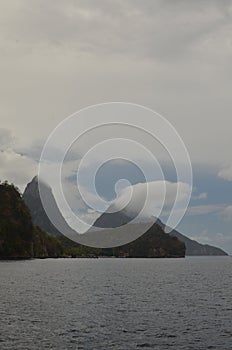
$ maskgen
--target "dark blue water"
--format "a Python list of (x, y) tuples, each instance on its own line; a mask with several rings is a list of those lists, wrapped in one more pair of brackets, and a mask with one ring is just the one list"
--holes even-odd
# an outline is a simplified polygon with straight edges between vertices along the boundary
[(226, 257), (210, 258), (162, 259), (56, 259), (13, 262), (0, 262), (0, 349), (4, 350), (83, 349), (87, 350), (98, 349), (119, 349), (123, 350), (136, 349), (186, 349), (202, 350), (211, 349), (232, 350), (232, 258)]

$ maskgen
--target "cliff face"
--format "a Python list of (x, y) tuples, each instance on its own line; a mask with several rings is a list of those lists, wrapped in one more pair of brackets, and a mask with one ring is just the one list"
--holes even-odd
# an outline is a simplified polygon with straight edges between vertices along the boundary
[(49, 236), (39, 228), (33, 225), (29, 209), (27, 207), (23, 201), (19, 192), (14, 186), (7, 183), (0, 184), (0, 259), (25, 259), (35, 257), (55, 257), (62, 254), (62, 247), (59, 241)]

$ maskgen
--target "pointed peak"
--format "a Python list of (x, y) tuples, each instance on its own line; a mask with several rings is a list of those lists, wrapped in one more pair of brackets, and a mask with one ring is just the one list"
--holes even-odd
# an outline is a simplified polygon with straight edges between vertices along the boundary
[(46, 189), (51, 189), (51, 188), (45, 181), (38, 177), (40, 176), (36, 175), (35, 175), (29, 183), (27, 185), (27, 189), (28, 187), (31, 188), (37, 188), (42, 185), (42, 186), (48, 188)]
[(38, 183), (38, 175), (36, 175), (32, 178), (31, 182), (34, 183)]

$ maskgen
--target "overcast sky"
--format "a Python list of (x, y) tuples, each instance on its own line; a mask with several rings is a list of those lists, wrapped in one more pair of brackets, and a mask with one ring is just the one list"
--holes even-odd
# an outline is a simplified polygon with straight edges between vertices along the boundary
[(55, 1), (31, 0), (3, 0), (0, 4), (0, 99), (1, 103), (0, 158), (0, 178), (12, 181), (23, 188), (36, 172), (39, 155), (44, 141), (56, 125), (66, 117), (80, 108), (97, 103), (112, 101), (121, 101), (132, 102), (152, 108), (166, 117), (175, 127), (183, 139), (190, 153), (194, 171), (194, 190), (192, 207), (180, 227), (185, 234), (205, 243), (215, 244), (232, 252), (232, 160), (231, 151), (232, 109), (231, 105), (232, 77), (232, 2), (224, 0), (164, 0), (128, 0), (91, 0), (59, 0)]

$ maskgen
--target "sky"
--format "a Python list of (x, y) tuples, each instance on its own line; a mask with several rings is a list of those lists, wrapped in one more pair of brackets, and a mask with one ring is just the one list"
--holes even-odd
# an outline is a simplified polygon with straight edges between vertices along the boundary
[[(231, 140), (232, 120), (231, 116), (232, 66), (232, 2), (225, 0), (165, 0), (122, 0), (79, 1), (63, 0), (52, 1), (32, 0), (4, 1), (0, 5), (0, 103), (0, 179), (12, 181), (22, 190), (37, 172), (38, 161), (44, 142), (57, 124), (76, 111), (90, 105), (111, 101), (120, 101), (140, 104), (158, 112), (171, 122), (181, 136), (189, 152), (193, 169), (193, 193), (189, 208), (178, 229), (186, 235), (203, 243), (214, 244), (232, 254), (232, 171)], [(109, 167), (99, 181), (99, 187), (105, 197), (110, 197), (110, 185), (105, 186), (113, 169)], [(124, 165), (123, 170), (131, 175), (130, 167)], [(171, 170), (167, 176), (169, 181), (174, 181)], [(76, 158), (81, 158), (81, 151), (76, 150)], [(72, 176), (66, 184), (69, 192)], [(66, 163), (74, 170), (71, 161)]]

